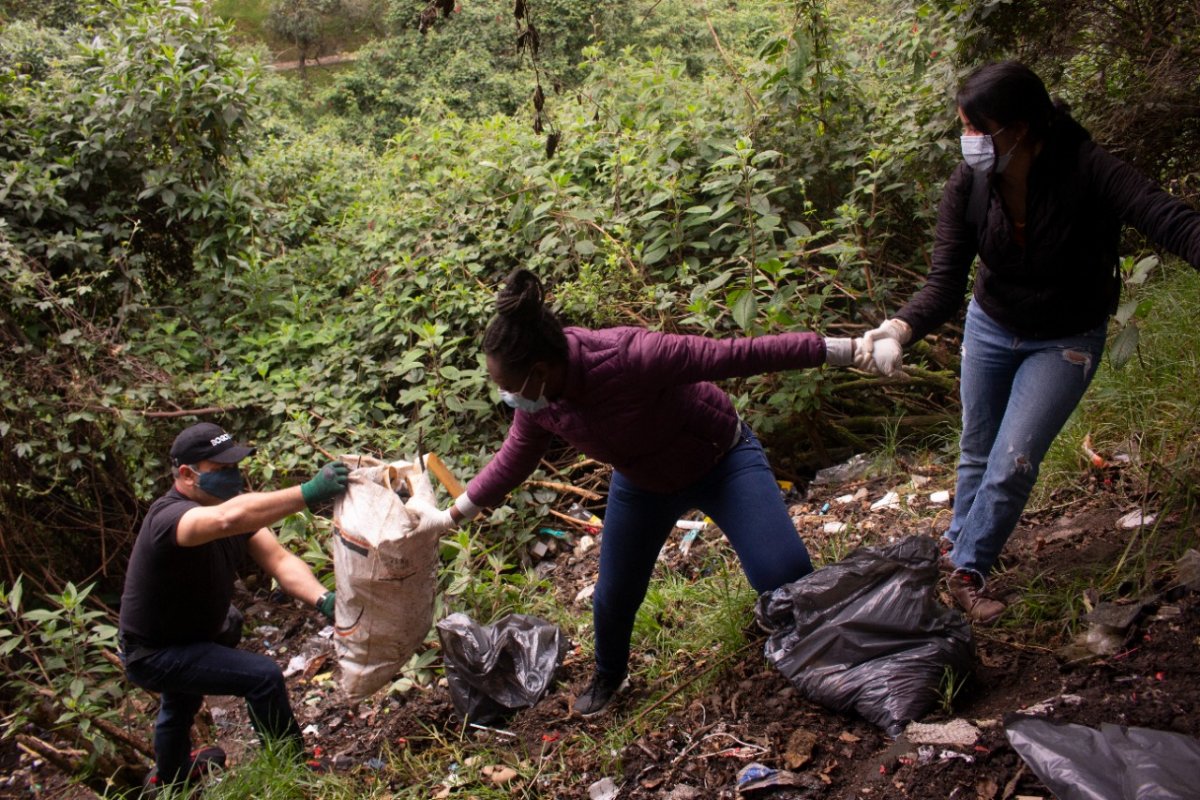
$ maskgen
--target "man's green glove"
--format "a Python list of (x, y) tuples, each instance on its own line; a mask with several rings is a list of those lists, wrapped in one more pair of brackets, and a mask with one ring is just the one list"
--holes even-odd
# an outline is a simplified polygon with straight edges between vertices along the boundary
[(347, 487), (349, 468), (342, 461), (336, 461), (325, 464), (314, 477), (301, 485), (302, 495), (306, 504), (310, 509), (320, 503), (333, 498), (345, 492)]
[(324, 615), (328, 620), (333, 621), (335, 613), (335, 606), (336, 596), (334, 591), (327, 591), (315, 604), (318, 611)]

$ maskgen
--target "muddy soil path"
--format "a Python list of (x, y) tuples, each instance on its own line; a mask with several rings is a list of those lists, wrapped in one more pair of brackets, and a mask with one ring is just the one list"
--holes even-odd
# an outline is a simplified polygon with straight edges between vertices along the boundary
[[(357, 60), (359, 56), (357, 52), (344, 52), (324, 55), (306, 59), (305, 68), (317, 68), (352, 62)], [(299, 60), (285, 60), (273, 62), (270, 67), (273, 71), (284, 72), (300, 69), (301, 65)]]

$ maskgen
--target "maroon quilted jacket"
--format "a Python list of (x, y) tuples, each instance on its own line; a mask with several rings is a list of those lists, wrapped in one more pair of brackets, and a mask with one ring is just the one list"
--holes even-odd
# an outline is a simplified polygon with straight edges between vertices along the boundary
[(591, 458), (610, 464), (633, 484), (647, 490), (666, 492), (679, 490), (703, 476), (736, 441), (738, 418), (728, 395), (708, 381), (821, 365), (826, 357), (824, 338), (809, 332), (722, 340), (696, 336), (665, 334), (629, 327), (592, 330), (572, 327), (565, 330), (568, 346), (567, 376), (563, 395), (535, 414), (517, 411), (505, 441), (496, 455), (467, 486), (469, 500), (480, 506), (498, 506), (506, 495), (532, 473), (555, 434)]

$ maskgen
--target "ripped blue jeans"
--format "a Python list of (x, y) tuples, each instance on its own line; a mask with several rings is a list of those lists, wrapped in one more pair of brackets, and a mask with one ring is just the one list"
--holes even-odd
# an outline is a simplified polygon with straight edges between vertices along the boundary
[(951, 559), (956, 567), (987, 576), (1015, 528), (1037, 478), (1041, 460), (1079, 402), (1095, 374), (1105, 345), (1106, 323), (1079, 335), (1049, 340), (1021, 340), (994, 321), (972, 300), (969, 305), (964, 335), (961, 368), (962, 431), (953, 518), (945, 537), (954, 543)]

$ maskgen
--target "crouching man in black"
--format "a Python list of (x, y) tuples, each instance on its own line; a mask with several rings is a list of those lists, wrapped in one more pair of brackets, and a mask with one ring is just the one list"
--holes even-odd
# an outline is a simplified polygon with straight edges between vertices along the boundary
[(161, 694), (154, 738), (156, 764), (146, 783), (154, 789), (194, 780), (214, 763), (224, 766), (224, 752), (214, 746), (192, 752), (190, 730), (205, 695), (244, 696), (252, 723), (261, 738), (292, 747), (303, 758), (302, 735), (291, 708), (281, 668), (272, 658), (235, 649), (241, 635), (241, 615), (231, 604), (237, 571), (248, 555), (289, 594), (313, 606), (332, 619), (334, 600), (304, 561), (284, 548), (267, 527), (291, 514), (344, 493), (348, 470), (342, 462), (330, 462), (304, 484), (271, 492), (244, 492), (238, 463), (256, 450), (239, 444), (215, 423), (200, 423), (179, 433), (170, 451), (175, 480), (173, 488), (152, 503), (138, 535), (128, 567), (120, 611), (120, 636), (127, 677), (132, 683)]

